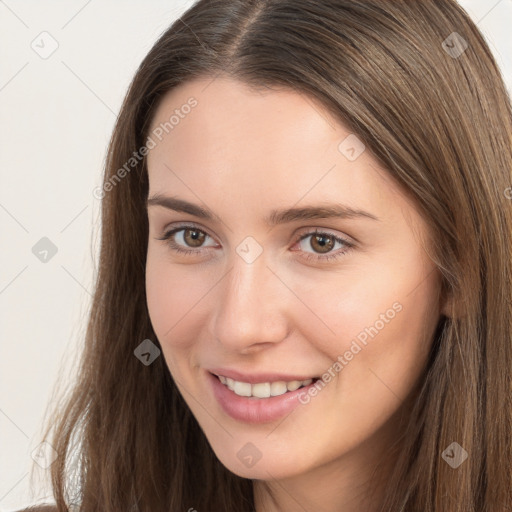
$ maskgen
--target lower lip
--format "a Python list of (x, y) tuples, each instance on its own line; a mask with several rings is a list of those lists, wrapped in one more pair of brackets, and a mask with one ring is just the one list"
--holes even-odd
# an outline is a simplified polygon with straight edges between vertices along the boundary
[(242, 422), (255, 424), (271, 422), (277, 420), (290, 413), (299, 403), (299, 396), (303, 393), (307, 393), (310, 387), (314, 386), (315, 380), (310, 385), (302, 387), (294, 391), (287, 392), (281, 395), (262, 399), (252, 397), (243, 397), (236, 394), (225, 385), (221, 383), (219, 378), (207, 371), (207, 375), (213, 387), (213, 392), (222, 409), (230, 416), (235, 419)]

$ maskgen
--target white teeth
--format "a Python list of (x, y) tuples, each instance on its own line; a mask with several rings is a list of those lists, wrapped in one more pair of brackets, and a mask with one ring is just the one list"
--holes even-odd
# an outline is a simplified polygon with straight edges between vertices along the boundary
[(271, 383), (270, 388), (270, 392), (271, 396), (278, 396), (283, 394), (287, 391), (287, 387), (286, 382), (282, 381), (279, 381)]
[(267, 382), (268, 383), (261, 383), (253, 384), (252, 387), (252, 396), (254, 396), (260, 398), (267, 398), (271, 396), (271, 384)]
[(301, 381), (292, 381), (288, 383), (287, 382), (287, 387), (288, 391), (294, 391), (300, 387), (302, 383)]
[(272, 396), (278, 396), (290, 391), (294, 391), (298, 389), (302, 386), (306, 386), (312, 383), (314, 379), (309, 379), (302, 381), (294, 381), (286, 382), (282, 381), (259, 383), (253, 384), (237, 381), (223, 376), (219, 376), (219, 380), (237, 395), (245, 397), (268, 398)]
[(251, 396), (251, 384), (237, 381), (235, 381), (233, 390), (237, 395), (242, 396), (248, 397)]

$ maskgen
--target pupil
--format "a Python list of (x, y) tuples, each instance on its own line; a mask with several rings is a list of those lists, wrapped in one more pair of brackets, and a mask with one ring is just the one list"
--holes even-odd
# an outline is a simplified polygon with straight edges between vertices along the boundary
[[(315, 235), (314, 240), (317, 245), (318, 243), (318, 248), (325, 249), (327, 250), (322, 252), (326, 252), (329, 250), (333, 248), (334, 243), (331, 238), (333, 238), (325, 235)], [(313, 240), (311, 243), (313, 244)]]
[(192, 246), (197, 247), (201, 244), (203, 240), (205, 235), (198, 230), (187, 229), (186, 231), (185, 238), (188, 244)]

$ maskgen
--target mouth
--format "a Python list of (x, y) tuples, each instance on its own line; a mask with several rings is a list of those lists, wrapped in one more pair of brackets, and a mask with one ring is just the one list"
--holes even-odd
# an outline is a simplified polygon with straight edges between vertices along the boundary
[(222, 375), (217, 375), (212, 373), (222, 384), (238, 396), (243, 397), (259, 399), (263, 399), (283, 395), (313, 384), (321, 378), (314, 377), (304, 380), (280, 381), (252, 383), (238, 381)]
[[(206, 372), (210, 384), (213, 396), (223, 411), (232, 418), (246, 424), (262, 424), (276, 421), (289, 414), (300, 404), (310, 403), (305, 397), (313, 392), (313, 388), (320, 377), (309, 377), (305, 374), (288, 375), (271, 373), (249, 374), (244, 374), (232, 369), (211, 370)], [(227, 377), (224, 373), (229, 373), (232, 377)]]

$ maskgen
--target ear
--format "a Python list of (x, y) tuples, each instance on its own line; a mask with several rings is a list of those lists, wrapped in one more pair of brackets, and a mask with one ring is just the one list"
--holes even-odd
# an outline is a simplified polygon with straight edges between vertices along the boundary
[(440, 299), (440, 314), (453, 319), (462, 317), (462, 313), (460, 303), (456, 301), (452, 293), (443, 288)]
[(440, 306), (440, 314), (444, 316), (449, 318), (453, 318), (453, 312), (452, 310), (453, 304), (451, 300), (445, 300)]

